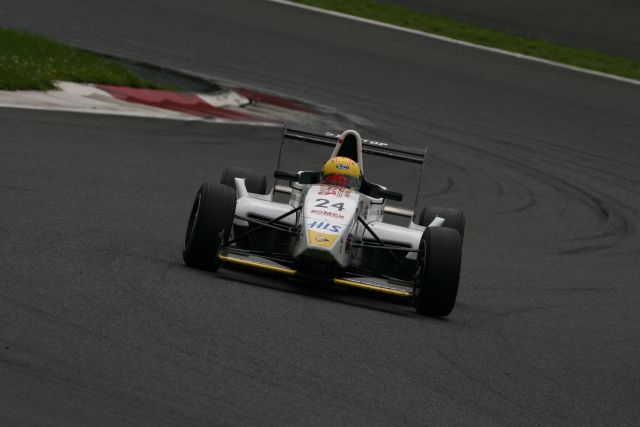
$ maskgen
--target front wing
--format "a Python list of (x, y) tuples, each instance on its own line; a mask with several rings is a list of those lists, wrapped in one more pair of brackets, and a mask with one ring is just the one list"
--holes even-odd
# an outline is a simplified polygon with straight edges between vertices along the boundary
[[(411, 298), (413, 295), (413, 289), (409, 289), (407, 286), (397, 285), (381, 278), (365, 276), (350, 276), (348, 277), (333, 277), (332, 282), (335, 286), (351, 288), (359, 290), (403, 298)], [(280, 274), (285, 276), (294, 277), (298, 276), (298, 271), (264, 258), (250, 255), (242, 255), (235, 253), (231, 253), (217, 255), (223, 263), (268, 272)]]

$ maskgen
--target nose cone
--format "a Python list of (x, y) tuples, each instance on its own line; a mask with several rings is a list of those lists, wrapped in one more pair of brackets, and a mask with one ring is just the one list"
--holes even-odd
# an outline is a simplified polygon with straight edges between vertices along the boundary
[(297, 249), (294, 256), (303, 255), (309, 258), (333, 260), (343, 267), (348, 265), (348, 257), (344, 250), (357, 210), (359, 199), (358, 193), (347, 188), (321, 184), (312, 186), (308, 189), (305, 199), (303, 214), (303, 237), (299, 240)]

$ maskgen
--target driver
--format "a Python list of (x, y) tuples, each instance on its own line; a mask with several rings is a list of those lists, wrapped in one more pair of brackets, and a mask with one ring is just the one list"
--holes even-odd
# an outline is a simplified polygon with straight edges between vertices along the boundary
[(323, 167), (321, 173), (321, 178), (320, 183), (350, 188), (357, 191), (360, 189), (363, 179), (362, 173), (358, 163), (351, 159), (346, 157), (333, 157), (326, 162)]

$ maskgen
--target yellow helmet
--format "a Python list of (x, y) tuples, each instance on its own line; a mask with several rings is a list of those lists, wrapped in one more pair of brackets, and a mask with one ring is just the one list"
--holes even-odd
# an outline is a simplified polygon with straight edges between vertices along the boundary
[(362, 173), (358, 163), (351, 159), (346, 157), (333, 157), (324, 164), (321, 174), (322, 176), (321, 183), (346, 187), (357, 190), (359, 190), (362, 180)]

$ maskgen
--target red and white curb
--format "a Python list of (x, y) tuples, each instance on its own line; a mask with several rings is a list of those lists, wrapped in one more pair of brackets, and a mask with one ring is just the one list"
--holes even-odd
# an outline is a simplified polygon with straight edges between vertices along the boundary
[(227, 89), (211, 94), (182, 92), (124, 87), (98, 84), (83, 84), (68, 82), (56, 82), (56, 90), (44, 91), (0, 91), (0, 107), (76, 112), (179, 120), (204, 120), (225, 123), (239, 123), (266, 126), (279, 126), (283, 121), (298, 120), (313, 120), (313, 116), (321, 114), (313, 108), (285, 98), (248, 89)]

